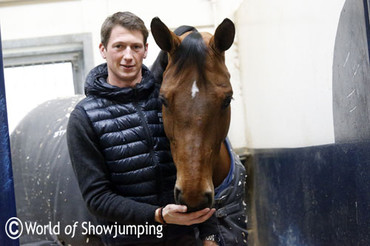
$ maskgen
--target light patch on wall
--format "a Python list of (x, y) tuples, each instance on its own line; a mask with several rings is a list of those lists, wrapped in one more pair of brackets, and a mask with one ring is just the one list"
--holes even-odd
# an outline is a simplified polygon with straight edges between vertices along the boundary
[(10, 133), (16, 126), (26, 115), (29, 112), (43, 102), (60, 97), (70, 96), (75, 94), (74, 91), (72, 67), (72, 63), (68, 62), (66, 63), (47, 64), (30, 66), (5, 68), (4, 70), (7, 105), (8, 111), (9, 129)]

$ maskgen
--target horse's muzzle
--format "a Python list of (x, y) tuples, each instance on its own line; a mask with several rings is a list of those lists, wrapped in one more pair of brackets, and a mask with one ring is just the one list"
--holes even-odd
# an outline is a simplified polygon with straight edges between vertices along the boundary
[(175, 202), (180, 205), (184, 205), (187, 206), (187, 213), (193, 212), (201, 210), (205, 208), (212, 208), (214, 199), (213, 197), (214, 197), (212, 192), (204, 192), (203, 195), (192, 196), (198, 198), (196, 199), (194, 198), (190, 199), (190, 198), (186, 199), (186, 195), (178, 188), (176, 187), (174, 192), (175, 194)]

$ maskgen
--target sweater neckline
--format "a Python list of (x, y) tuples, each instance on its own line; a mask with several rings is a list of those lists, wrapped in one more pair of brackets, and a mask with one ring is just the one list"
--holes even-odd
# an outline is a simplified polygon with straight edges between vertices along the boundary
[(92, 69), (87, 77), (85, 85), (85, 92), (86, 96), (93, 95), (106, 98), (117, 101), (122, 102), (128, 102), (136, 100), (140, 100), (148, 97), (155, 87), (155, 81), (153, 76), (149, 69), (143, 64), (142, 71), (142, 80), (133, 87), (123, 87), (123, 88), (109, 84), (107, 81), (108, 73), (107, 65), (108, 64), (104, 63)]

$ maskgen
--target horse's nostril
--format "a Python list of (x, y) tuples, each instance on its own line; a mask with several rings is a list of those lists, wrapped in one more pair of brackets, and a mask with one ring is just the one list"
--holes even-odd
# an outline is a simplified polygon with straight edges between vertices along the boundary
[(211, 192), (205, 192), (205, 198), (207, 206), (205, 207), (212, 207), (213, 203), (213, 193)]
[(175, 192), (174, 190), (175, 194), (175, 200), (178, 205), (180, 202), (180, 200), (181, 190), (176, 187), (175, 188)]

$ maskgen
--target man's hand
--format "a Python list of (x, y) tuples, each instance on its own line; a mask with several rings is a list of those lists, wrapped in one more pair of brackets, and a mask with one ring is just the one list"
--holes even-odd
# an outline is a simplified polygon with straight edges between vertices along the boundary
[(203, 246), (218, 246), (218, 243), (214, 241), (204, 240), (203, 242)]
[[(183, 205), (180, 205), (170, 204), (162, 208), (162, 212), (163, 218), (167, 224), (187, 225), (188, 226), (190, 225), (202, 223), (207, 220), (212, 216), (215, 211), (215, 209), (205, 208), (205, 209), (189, 213), (186, 213), (187, 209), (187, 207)], [(155, 218), (157, 222), (161, 222), (160, 215), (160, 209), (161, 208), (157, 209), (155, 214)]]

